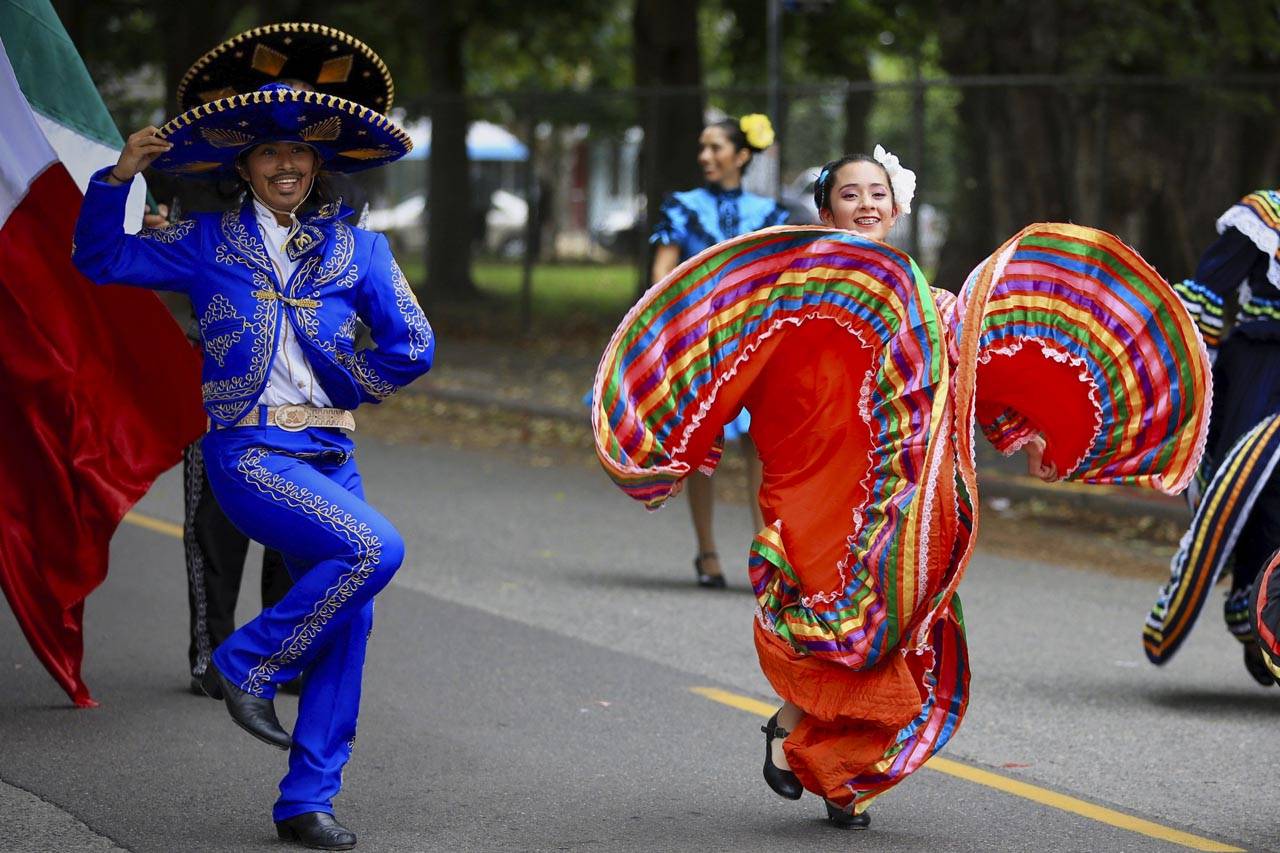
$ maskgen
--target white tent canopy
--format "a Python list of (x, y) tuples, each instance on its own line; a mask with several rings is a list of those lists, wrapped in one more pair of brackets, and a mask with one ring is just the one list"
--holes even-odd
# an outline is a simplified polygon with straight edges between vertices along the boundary
[[(473, 161), (524, 161), (528, 159), (528, 149), (520, 140), (500, 125), (485, 121), (477, 121), (470, 124), (466, 141), (469, 159)], [(430, 119), (420, 119), (411, 123), (402, 125), (411, 137), (414, 147), (405, 159), (427, 159), (430, 155), (432, 130)]]

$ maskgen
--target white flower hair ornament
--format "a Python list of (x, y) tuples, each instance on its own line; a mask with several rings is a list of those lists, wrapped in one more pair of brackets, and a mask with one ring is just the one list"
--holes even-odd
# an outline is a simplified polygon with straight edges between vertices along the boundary
[(911, 213), (911, 204), (916, 188), (916, 176), (915, 172), (902, 166), (898, 157), (877, 144), (873, 152), (873, 158), (884, 167), (890, 181), (895, 201), (901, 214), (907, 214)]

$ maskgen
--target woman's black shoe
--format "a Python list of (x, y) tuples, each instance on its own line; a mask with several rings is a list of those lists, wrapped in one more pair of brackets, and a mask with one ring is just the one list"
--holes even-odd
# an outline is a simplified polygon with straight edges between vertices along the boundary
[(848, 810), (838, 807), (828, 800), (824, 800), (826, 807), (828, 820), (833, 826), (843, 829), (869, 829), (870, 821), (869, 813), (865, 811), (859, 814), (852, 814), (852, 803)]
[(772, 758), (771, 748), (774, 738), (785, 739), (790, 732), (777, 726), (778, 712), (760, 729), (766, 736), (766, 750), (763, 771), (765, 781), (774, 792), (787, 799), (798, 800), (802, 796), (803, 787), (794, 773), (789, 770), (782, 770), (775, 765)]
[(705, 552), (696, 556), (693, 562), (699, 586), (705, 588), (726, 588), (726, 581), (723, 573), (709, 574), (703, 571), (702, 565), (703, 559), (718, 559), (717, 552)]
[(312, 812), (303, 814), (275, 823), (280, 840), (297, 842), (310, 849), (329, 850), (350, 850), (356, 846), (357, 838), (354, 833), (337, 823), (331, 814), (320, 812)]

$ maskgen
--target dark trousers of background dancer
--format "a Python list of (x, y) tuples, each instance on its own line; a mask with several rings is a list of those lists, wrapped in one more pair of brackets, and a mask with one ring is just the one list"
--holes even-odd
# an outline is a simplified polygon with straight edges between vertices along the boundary
[[(189, 661), (192, 675), (191, 690), (195, 695), (206, 696), (200, 685), (200, 678), (208, 667), (212, 653), (235, 629), (235, 613), (250, 539), (231, 523), (218, 504), (209, 487), (200, 444), (199, 440), (185, 449), (183, 461), (184, 505), (184, 547), (187, 572), (190, 627)], [(280, 552), (266, 547), (264, 551), (261, 575), (261, 602), (264, 609), (275, 605), (291, 587), (292, 582)]]

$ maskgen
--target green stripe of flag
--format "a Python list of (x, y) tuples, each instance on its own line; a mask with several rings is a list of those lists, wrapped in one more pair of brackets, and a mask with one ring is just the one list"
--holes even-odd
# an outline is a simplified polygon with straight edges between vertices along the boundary
[(33, 109), (47, 118), (93, 140), (117, 149), (122, 148), (123, 140), (80, 56), (53, 8), (50, 0), (0, 0), (0, 38), (25, 96)]

